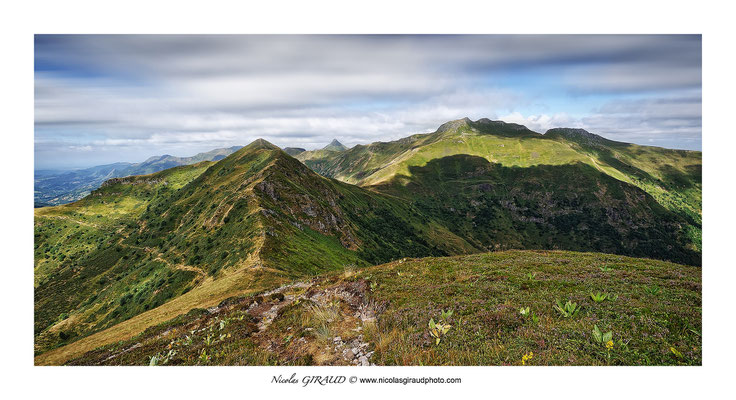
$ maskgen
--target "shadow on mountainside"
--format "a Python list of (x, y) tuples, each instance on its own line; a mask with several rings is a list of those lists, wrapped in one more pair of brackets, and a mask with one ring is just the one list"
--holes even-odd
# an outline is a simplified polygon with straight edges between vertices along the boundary
[(376, 185), (371, 189), (412, 200), (414, 206), (478, 248), (486, 250), (498, 250), (511, 248), (530, 249), (560, 249), (580, 251), (594, 251), (667, 260), (693, 265), (701, 265), (701, 254), (690, 247), (685, 230), (688, 221), (664, 208), (651, 196), (639, 188), (611, 177), (586, 164), (544, 165), (529, 167), (507, 167), (492, 163), (481, 157), (465, 155), (456, 155), (433, 160), (422, 167), (410, 167), (410, 176), (400, 175), (385, 184)]

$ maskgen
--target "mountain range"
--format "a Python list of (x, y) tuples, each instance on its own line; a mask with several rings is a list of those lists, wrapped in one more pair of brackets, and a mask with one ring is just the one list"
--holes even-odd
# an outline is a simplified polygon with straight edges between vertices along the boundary
[[(625, 270), (626, 256), (665, 260), (683, 265), (667, 267), (685, 271), (701, 264), (701, 153), (642, 146), (612, 141), (579, 129), (553, 129), (542, 135), (519, 125), (484, 119), (473, 121), (466, 118), (445, 123), (432, 133), (415, 135), (400, 140), (346, 148), (336, 140), (322, 150), (285, 152), (262, 138), (217, 160), (204, 158), (150, 174), (110, 178), (82, 200), (60, 206), (35, 209), (35, 334), (36, 363), (64, 363), (102, 345), (126, 339), (193, 309), (218, 308), (224, 299), (272, 290), (287, 283), (317, 277), (330, 281), (332, 274), (388, 263), (402, 272), (395, 263), (408, 257), (421, 260), (511, 250), (597, 252), (616, 256), (593, 255), (579, 267), (622, 261), (618, 267)], [(630, 279), (659, 280), (641, 266)], [(565, 263), (552, 258), (531, 262), (565, 269)], [(284, 306), (283, 297), (268, 307)], [(649, 266), (646, 260), (631, 263)]]
[(140, 163), (133, 163), (121, 162), (72, 171), (64, 171), (42, 170), (36, 171), (34, 179), (34, 202), (36, 207), (64, 204), (79, 200), (101, 185), (105, 181), (112, 178), (148, 174), (177, 166), (192, 164), (203, 161), (219, 161), (243, 146), (232, 146), (234, 147), (216, 149), (189, 157), (178, 157), (169, 155), (153, 156)]

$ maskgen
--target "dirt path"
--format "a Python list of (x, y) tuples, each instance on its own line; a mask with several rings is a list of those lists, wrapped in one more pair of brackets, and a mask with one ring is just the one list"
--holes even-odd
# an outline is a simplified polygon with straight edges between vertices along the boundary
[(50, 215), (46, 214), (48, 215), (41, 215), (38, 217), (44, 218), (48, 218), (66, 220), (84, 226), (91, 227), (97, 229), (103, 229), (103, 227), (99, 225), (92, 223), (72, 218), (68, 216), (60, 215)]

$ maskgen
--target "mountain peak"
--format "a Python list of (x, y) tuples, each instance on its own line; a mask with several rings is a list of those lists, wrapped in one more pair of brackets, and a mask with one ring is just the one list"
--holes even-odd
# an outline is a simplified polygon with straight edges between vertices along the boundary
[(348, 150), (346, 146), (345, 146), (336, 139), (333, 139), (331, 143), (324, 147), (323, 150), (340, 151)]
[(441, 125), (437, 130), (437, 132), (446, 132), (456, 130), (462, 127), (469, 127), (472, 122), (468, 117), (464, 117), (464, 118), (447, 122)]
[(555, 128), (545, 131), (545, 137), (560, 137), (574, 142), (588, 144), (600, 144), (613, 141), (611, 141), (599, 135), (591, 133), (581, 128)]
[(253, 150), (259, 150), (263, 149), (268, 150), (276, 150), (280, 149), (279, 147), (265, 140), (266, 139), (259, 138), (254, 141), (248, 145), (244, 147), (244, 149)]
[(464, 117), (464, 118), (447, 122), (440, 126), (437, 131), (441, 133), (455, 131), (461, 128), (465, 128), (477, 130), (483, 132), (491, 130), (496, 133), (513, 134), (526, 133), (531, 132), (526, 126), (518, 124), (491, 120), (487, 118), (482, 118), (476, 121), (472, 121), (469, 117)]

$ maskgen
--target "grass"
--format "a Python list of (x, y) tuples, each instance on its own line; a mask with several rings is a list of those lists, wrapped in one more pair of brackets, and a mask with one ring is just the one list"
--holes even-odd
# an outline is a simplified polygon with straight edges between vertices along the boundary
[[(378, 362), (385, 364), (438, 365), (515, 365), (526, 352), (534, 352), (533, 365), (653, 365), (700, 364), (702, 360), (700, 333), (701, 328), (700, 269), (651, 260), (567, 252), (524, 252), (514, 251), (473, 256), (438, 259), (414, 260), (389, 268), (375, 268), (364, 271), (380, 283), (373, 296), (391, 301), (392, 307), (381, 317), (374, 338), (378, 342), (382, 334), (407, 338), (391, 342), (376, 352)], [(438, 348), (427, 346), (423, 322), (446, 307), (455, 310), (454, 325)], [(616, 343), (610, 361), (590, 339), (590, 333), (596, 323), (602, 329), (613, 331)], [(582, 307), (579, 315), (564, 319), (554, 310), (558, 298), (571, 299)], [(617, 302), (594, 303), (588, 293), (602, 288), (619, 293)], [(539, 324), (531, 324), (518, 316), (518, 307), (528, 307), (539, 316)], [(656, 297), (640, 292), (652, 282), (658, 282), (667, 294)], [(398, 268), (421, 279), (401, 280), (393, 271)], [(617, 270), (603, 274), (595, 266), (602, 264), (616, 264)], [(537, 272), (539, 282), (531, 286), (525, 276), (526, 272)], [(687, 355), (681, 359), (671, 356), (670, 346)], [(458, 282), (454, 277), (459, 275), (468, 276), (466, 280)]]
[[(702, 365), (700, 268), (666, 262), (601, 254), (558, 251), (506, 251), (458, 257), (410, 259), (358, 270), (348, 276), (338, 271), (316, 278), (305, 288), (285, 288), (283, 298), (251, 297), (229, 301), (230, 306), (189, 323), (207, 329), (208, 323), (216, 330), (221, 320), (233, 320), (246, 314), (258, 321), (259, 312), (280, 306), (276, 319), (260, 333), (253, 329), (236, 340), (248, 341), (248, 345), (236, 347), (227, 336), (220, 341), (219, 330), (207, 352), (214, 355), (206, 365), (334, 365), (349, 364), (342, 355), (342, 348), (333, 345), (333, 338), (340, 336), (345, 343), (362, 337), (375, 364), (386, 365)], [(142, 344), (126, 353), (124, 364), (147, 364), (153, 355), (163, 353), (169, 342), (184, 339), (192, 326), (175, 319), (135, 338), (89, 352), (72, 361), (74, 365), (121, 364), (121, 360), (103, 361), (115, 352)], [(580, 312), (565, 319), (555, 311), (556, 299), (568, 299), (579, 304)], [(438, 344), (428, 329), (430, 318), (450, 325)], [(181, 355), (172, 357), (173, 364), (201, 364), (190, 350), (179, 350)], [(617, 300), (595, 303), (589, 293), (603, 290), (618, 294)], [(369, 303), (373, 305), (377, 319), (364, 321), (354, 315)], [(595, 331), (611, 334), (611, 343), (602, 343), (595, 336)], [(662, 289), (656, 297), (643, 290), (654, 285)], [(601, 265), (616, 266), (604, 274), (597, 268)], [(518, 311), (527, 306), (530, 311), (526, 317)], [(261, 299), (259, 308), (252, 306), (254, 299)], [(528, 273), (536, 273), (534, 282), (528, 279)], [(161, 331), (173, 331), (162, 339)]]
[(550, 165), (516, 168), (491, 163), (480, 157), (465, 155), (456, 155), (432, 160), (423, 167), (413, 167), (408, 176), (398, 176), (384, 184), (372, 186), (371, 189), (411, 201), (417, 212), (444, 226), (454, 235), (473, 245), (477, 250), (518, 248), (535, 249), (562, 249), (611, 253), (658, 258), (694, 265), (700, 264), (700, 253), (691, 248), (685, 220), (662, 206), (639, 188), (615, 179), (586, 164)]

